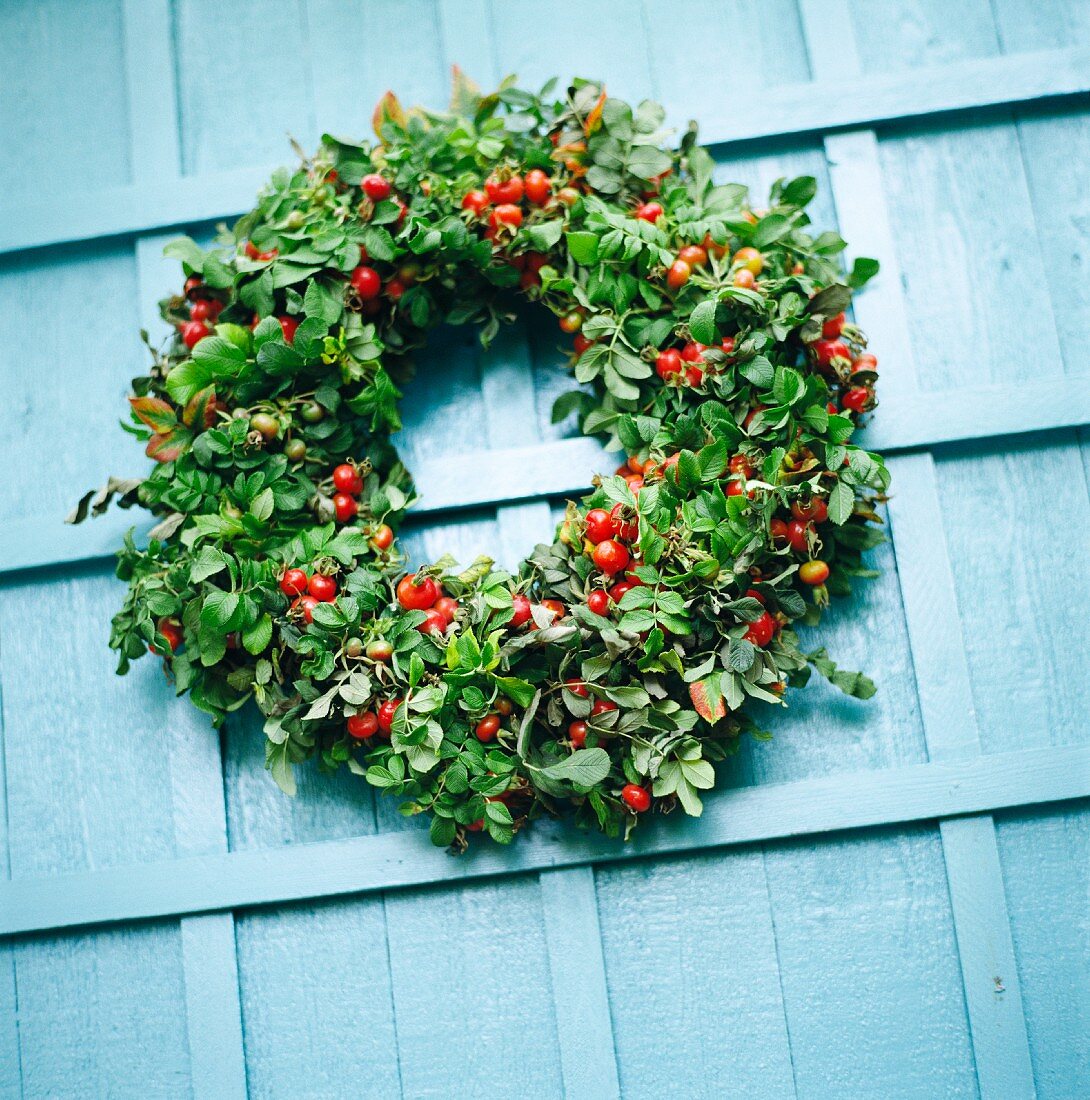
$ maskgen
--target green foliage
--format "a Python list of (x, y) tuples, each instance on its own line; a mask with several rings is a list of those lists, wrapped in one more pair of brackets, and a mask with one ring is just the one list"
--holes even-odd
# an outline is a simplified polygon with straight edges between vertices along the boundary
[[(699, 814), (719, 761), (748, 733), (763, 738), (753, 713), (818, 671), (847, 693), (866, 699), (874, 684), (799, 646), (793, 623), (815, 624), (830, 596), (847, 594), (850, 578), (869, 575), (860, 556), (880, 540), (875, 509), (889, 482), (882, 459), (852, 444), (859, 413), (840, 400), (852, 389), (873, 403), (874, 366), (860, 359), (866, 339), (840, 315), (877, 265), (860, 258), (846, 282), (838, 258), (845, 244), (834, 232), (812, 236), (805, 210), (817, 187), (810, 177), (776, 183), (766, 210), (754, 212), (744, 187), (714, 183), (712, 160), (690, 133), (673, 149), (657, 104), (628, 105), (579, 80), (559, 99), (505, 84), (486, 97), (458, 74), (451, 114), (405, 110), (388, 94), (375, 113), (377, 144), (325, 137), (314, 159), (275, 174), (253, 209), (205, 250), (186, 237), (166, 246), (189, 278), (184, 291), (162, 302), (163, 317), (179, 330), (133, 387), (130, 430), (156, 464), (144, 480), (113, 481), (82, 499), (72, 519), (139, 502), (160, 520), (146, 548), (126, 538), (117, 573), (130, 586), (110, 636), (123, 672), (150, 648), (163, 656), (177, 688), (219, 722), (252, 699), (265, 717), (267, 768), (287, 792), (302, 761), (349, 770), (401, 800), (405, 814), (430, 813), (432, 841), (461, 848), (474, 831), (506, 844), (534, 816), (569, 809), (579, 824), (626, 836), (637, 818), (620, 796), (626, 783), (651, 791), (657, 809)], [(438, 323), (476, 323), (486, 342), (509, 315), (514, 287), (582, 333), (569, 365), (580, 388), (560, 398), (553, 413), (623, 449), (630, 462), (569, 510), (554, 543), (538, 546), (514, 577), (481, 560), (460, 573), (449, 559), (417, 571), (418, 584), (394, 596), (406, 565), (391, 535), (414, 500), (412, 482), (390, 443), (411, 355)], [(517, 227), (462, 203), (467, 194), (539, 170), (548, 175), (548, 195), (524, 193)], [(629, 564), (614, 576), (596, 565), (589, 510), (607, 510)], [(333, 587), (312, 607), (291, 586), (291, 568)], [(417, 597), (435, 578), (454, 602), (421, 611)], [(355, 470), (354, 515), (332, 475), (344, 463)], [(798, 566), (811, 558), (830, 567), (825, 584), (805, 584)], [(691, 273), (677, 286), (664, 277), (685, 245)], [(682, 370), (663, 369), (662, 352), (682, 353)]]

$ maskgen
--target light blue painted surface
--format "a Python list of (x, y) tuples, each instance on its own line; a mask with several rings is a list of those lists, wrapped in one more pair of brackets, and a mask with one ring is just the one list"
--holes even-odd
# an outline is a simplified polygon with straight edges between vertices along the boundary
[[(1084, 166), (1090, 159), (1090, 8), (1076, 0), (814, 0), (615, 2), (264, 0), (9, 0), (0, 13), (0, 362), (5, 476), (0, 485), (0, 681), (2, 740), (0, 930), (21, 934), (0, 944), (0, 1096), (57, 1096), (687, 1096), (1078, 1097), (1090, 1094), (1090, 828), (1088, 543), (1090, 251)], [(538, 828), (513, 850), (450, 860), (358, 781), (305, 775), (297, 800), (285, 800), (262, 772), (259, 729), (242, 717), (221, 741), (172, 693), (149, 661), (118, 682), (103, 640), (119, 592), (104, 556), (133, 515), (71, 533), (55, 526), (79, 487), (142, 461), (114, 424), (143, 355), (134, 335), (173, 276), (157, 257), (163, 227), (227, 215), (244, 207), (267, 166), (287, 158), (285, 130), (309, 145), (323, 129), (361, 134), (383, 89), (439, 106), (453, 61), (486, 83), (513, 69), (533, 83), (559, 72), (603, 76), (618, 95), (663, 99), (675, 123), (697, 116), (720, 147), (721, 173), (764, 187), (779, 175), (810, 172), (823, 186), (814, 217), (886, 264), (858, 311), (883, 365), (882, 408), (873, 444), (899, 450), (883, 575), (830, 617), (821, 642), (878, 677), (882, 693), (864, 705), (816, 685), (794, 700), (771, 745), (747, 746), (726, 771), (743, 792), (717, 794), (700, 823), (663, 822), (630, 851)], [(548, 420), (552, 397), (564, 387), (555, 328), (531, 315), (483, 355), (468, 332), (439, 333), (406, 400), (405, 450), (429, 498), (410, 540), (418, 557), (491, 551), (511, 564), (550, 529), (550, 498), (584, 485), (596, 452)], [(434, 418), (468, 429), (452, 443), (425, 430)], [(469, 476), (446, 477), (451, 449), (469, 457)]]

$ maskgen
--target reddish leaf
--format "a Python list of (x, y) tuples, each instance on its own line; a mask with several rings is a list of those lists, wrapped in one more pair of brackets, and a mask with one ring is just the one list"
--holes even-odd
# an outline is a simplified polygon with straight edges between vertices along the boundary
[(177, 424), (177, 418), (173, 407), (163, 399), (147, 396), (142, 397), (130, 397), (129, 401), (134, 413), (139, 420), (157, 433), (167, 433)]
[(603, 88), (598, 100), (587, 116), (584, 123), (584, 133), (589, 137), (598, 127), (600, 123), (605, 103), (607, 98), (605, 89)]
[(379, 101), (375, 108), (372, 119), (373, 130), (382, 141), (382, 129), (388, 123), (392, 123), (400, 128), (404, 128), (407, 120), (405, 112), (399, 101), (392, 91), (387, 91)]
[(165, 463), (176, 460), (188, 447), (190, 440), (189, 434), (183, 431), (176, 430), (168, 433), (156, 433), (147, 444), (145, 452), (147, 456), (161, 463)]
[(473, 117), (481, 101), (481, 95), (479, 86), (467, 76), (458, 65), (452, 65), (452, 91), (450, 105), (451, 112), (462, 116)]
[(214, 422), (216, 393), (213, 387), (206, 387), (197, 392), (186, 405), (182, 415), (182, 421), (188, 428), (198, 424), (206, 429)]
[[(708, 681), (700, 681), (689, 684), (689, 691), (694, 706), (699, 715), (711, 724), (726, 716), (727, 711), (724, 700), (718, 690), (718, 684), (714, 685), (713, 691), (709, 691)], [(714, 707), (711, 702), (713, 696), (715, 700)]]

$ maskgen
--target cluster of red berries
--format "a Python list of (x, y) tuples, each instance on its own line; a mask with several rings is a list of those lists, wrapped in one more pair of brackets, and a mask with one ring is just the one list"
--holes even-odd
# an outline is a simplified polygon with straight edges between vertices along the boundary
[(179, 323), (178, 328), (185, 344), (191, 351), (200, 340), (211, 334), (210, 325), (214, 325), (225, 304), (214, 297), (207, 296), (202, 277), (194, 274), (186, 280), (184, 290), (189, 306), (190, 321)]
[[(710, 368), (703, 354), (710, 346), (694, 341), (688, 341), (680, 348), (673, 347), (660, 350), (655, 361), (657, 375), (667, 384), (682, 386), (697, 387), (703, 382), (705, 371)], [(734, 336), (728, 336), (719, 344), (719, 349), (728, 357), (733, 354), (735, 343)]]
[(335, 601), (338, 593), (337, 583), (332, 577), (319, 573), (308, 574), (301, 568), (293, 567), (285, 570), (279, 581), (280, 590), (292, 600), (291, 611), (301, 616), (306, 623), (313, 622), (313, 613), (318, 604)]
[(385, 739), (389, 740), (397, 709), (403, 701), (399, 697), (382, 702), (376, 711), (366, 711), (347, 717), (346, 728), (349, 736), (356, 740), (365, 740), (377, 734)]
[(363, 490), (363, 482), (356, 467), (350, 463), (342, 463), (335, 468), (332, 475), (332, 480), (335, 491), (332, 498), (335, 515), (339, 522), (346, 523), (357, 515), (359, 507), (357, 499)]
[(425, 612), (425, 620), (417, 627), (423, 634), (444, 633), (454, 620), (460, 606), (457, 600), (445, 594), (437, 581), (433, 577), (408, 574), (399, 581), (396, 590), (397, 601), (405, 610), (419, 610)]
[(824, 322), (821, 337), (810, 344), (809, 349), (818, 367), (839, 380), (842, 386), (839, 409), (831, 401), (827, 409), (832, 415), (842, 409), (854, 414), (861, 414), (873, 405), (873, 384), (877, 376), (877, 358), (868, 351), (855, 355), (850, 345), (843, 337), (851, 332), (844, 312)]

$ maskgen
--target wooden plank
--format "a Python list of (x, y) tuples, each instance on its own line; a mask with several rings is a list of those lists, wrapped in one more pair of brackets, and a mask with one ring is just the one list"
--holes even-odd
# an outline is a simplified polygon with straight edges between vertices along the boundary
[[(895, 459), (891, 468), (897, 487), (889, 511), (929, 755), (936, 762), (979, 757), (980, 745), (951, 566), (945, 543), (934, 461), (928, 454)], [(939, 823), (978, 1084), (982, 1097), (1034, 1096), (1034, 1080), (994, 827), (989, 815)], [(910, 392), (916, 378), (897, 256), (885, 201), (877, 141), (873, 132), (827, 137), (825, 142), (842, 233), (859, 252), (881, 257), (884, 275), (871, 294), (861, 296), (854, 312), (865, 330), (871, 317), (882, 317), (897, 367), (898, 395)], [(833, 63), (857, 72), (861, 68), (846, 2), (817, 8), (812, 4), (802, 6), (803, 17), (816, 72)], [(994, 980), (997, 974), (1012, 975), (1000, 993)]]
[[(721, 145), (927, 117), (950, 112), (1053, 100), (1090, 93), (1090, 49), (1074, 47), (977, 60), (919, 71), (768, 88), (758, 97), (748, 97), (741, 111), (736, 100), (718, 110), (703, 97), (667, 103), (673, 118), (700, 117), (705, 142)], [(202, 173), (166, 183), (111, 185), (92, 192), (72, 193), (61, 206), (52, 198), (35, 197), (16, 202), (0, 230), (0, 253), (233, 217), (246, 210), (275, 165), (238, 169), (208, 168), (199, 156), (192, 158)], [(190, 119), (200, 113), (196, 102), (183, 115)], [(217, 83), (216, 96), (224, 95)]]
[(510, 849), (479, 848), (456, 860), (431, 847), (417, 829), (321, 843), (231, 852), (44, 878), (22, 876), (0, 885), (0, 935), (239, 908), (596, 863), (975, 814), (1001, 809), (1051, 804), (1090, 797), (1090, 746), (1018, 751), (944, 763), (937, 762), (733, 790), (709, 801), (702, 819), (652, 822), (629, 844), (576, 834), (563, 822), (539, 822)]
[[(233, 914), (226, 912), (183, 918), (179, 927), (185, 983), (185, 1007), (192, 1089), (194, 1097), (245, 1097), (247, 1092)], [(181, 167), (170, 0), (124, 0), (124, 32), (134, 180), (180, 179)], [(172, 800), (177, 850), (181, 855), (227, 851), (225, 806), (218, 738), (194, 739), (188, 723), (170, 725), (172, 775), (178, 777)], [(162, 257), (166, 237), (143, 237), (135, 243), (141, 322), (150, 333), (163, 331), (156, 302), (177, 279), (176, 265)]]
[[(541, 873), (540, 888), (565, 1095), (607, 1097), (620, 1095), (593, 869), (582, 867)], [(535, 396), (525, 332), (508, 328), (501, 333), (483, 360), (482, 386), (489, 444), (497, 448), (536, 436)], [(547, 538), (553, 525), (549, 505), (544, 502), (503, 506), (497, 510), (502, 560), (512, 568), (540, 541)]]

